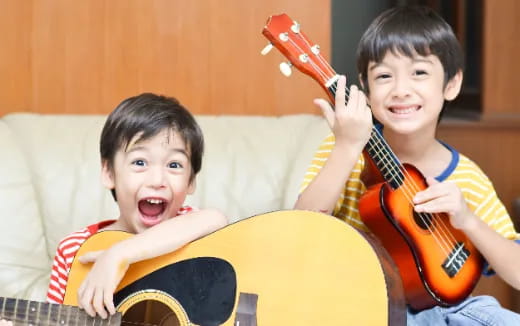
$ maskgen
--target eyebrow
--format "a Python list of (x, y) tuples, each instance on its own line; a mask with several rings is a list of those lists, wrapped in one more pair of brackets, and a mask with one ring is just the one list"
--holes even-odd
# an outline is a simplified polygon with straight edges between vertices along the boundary
[[(429, 59), (422, 57), (412, 57), (411, 60), (412, 60), (412, 64), (417, 63), (424, 63), (433, 64), (433, 61)], [(383, 63), (381, 60), (381, 62), (373, 64), (372, 66), (369, 66), (368, 70), (371, 71), (384, 64)]]
[[(130, 153), (142, 150), (146, 150), (147, 149), (143, 146), (135, 145), (125, 151), (126, 153)], [(171, 152), (184, 154), (187, 158), (189, 158), (188, 151), (183, 148), (173, 148), (169, 150)]]

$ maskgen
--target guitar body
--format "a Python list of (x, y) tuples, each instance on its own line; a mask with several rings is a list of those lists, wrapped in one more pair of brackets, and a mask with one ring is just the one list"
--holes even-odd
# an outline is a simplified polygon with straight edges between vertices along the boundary
[[(164, 325), (239, 325), (304, 325), (365, 325), (406, 324), (406, 313), (402, 285), (394, 264), (383, 255), (378, 255), (378, 244), (340, 220), (324, 214), (304, 211), (280, 211), (252, 217), (239, 221), (189, 244), (173, 253), (131, 265), (115, 293), (114, 301), (125, 322)], [(77, 257), (89, 251), (106, 249), (115, 243), (132, 235), (117, 231), (105, 231), (96, 234), (87, 240), (79, 250)], [(83, 265), (74, 260), (65, 294), (64, 304), (77, 305), (77, 290), (88, 272), (91, 265)]]
[[(471, 293), (481, 274), (483, 261), (480, 254), (471, 242), (467, 240), (464, 233), (452, 227), (447, 214), (438, 214), (427, 216), (415, 213), (413, 207), (410, 203), (409, 196), (403, 189), (416, 189), (416, 192), (427, 188), (426, 180), (416, 168), (408, 164), (404, 164), (405, 169), (404, 180), (399, 188), (393, 189), (385, 182), (372, 185), (362, 197), (359, 204), (361, 218), (373, 233), (382, 241), (383, 245), (389, 252), (399, 269), (408, 303), (415, 309), (419, 310), (438, 305), (448, 306), (459, 303)], [(454, 275), (449, 275), (453, 270), (447, 271), (443, 266), (448, 260), (449, 253), (456, 252), (455, 244), (463, 244), (468, 256), (464, 262), (460, 261), (461, 257), (453, 256), (455, 263), (458, 258), (462, 266)]]

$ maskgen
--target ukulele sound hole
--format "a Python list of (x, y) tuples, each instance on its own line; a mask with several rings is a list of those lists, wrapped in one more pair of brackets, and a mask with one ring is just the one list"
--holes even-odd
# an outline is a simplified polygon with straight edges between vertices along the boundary
[(425, 213), (420, 213), (420, 214), (414, 211), (413, 210), (413, 215), (415, 223), (422, 229), (427, 231), (431, 229), (431, 226), (433, 217), (431, 214)]
[(127, 310), (125, 314), (123, 315), (121, 325), (149, 325), (172, 326), (182, 326), (187, 324), (183, 321), (181, 321), (175, 313), (164, 303), (154, 300), (145, 300), (147, 301), (142, 301), (135, 304)]

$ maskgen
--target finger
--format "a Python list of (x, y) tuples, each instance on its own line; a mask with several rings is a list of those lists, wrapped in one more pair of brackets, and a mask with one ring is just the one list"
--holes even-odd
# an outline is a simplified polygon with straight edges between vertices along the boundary
[(84, 264), (88, 263), (95, 262), (98, 256), (100, 255), (101, 251), (92, 251), (94, 252), (89, 252), (83, 255), (78, 258), (81, 263)]
[(423, 212), (426, 213), (447, 213), (451, 211), (452, 211), (452, 206), (450, 206), (450, 202), (448, 199), (447, 201), (445, 197), (441, 197), (418, 205), (415, 205), (414, 210), (419, 213)]
[(96, 314), (92, 306), (92, 300), (94, 288), (90, 287), (87, 286), (82, 296), (78, 298), (78, 305), (85, 310), (85, 312), (90, 316), (94, 318)]
[(337, 83), (337, 87), (335, 99), (335, 104), (336, 110), (343, 108), (345, 108), (346, 104), (345, 98), (346, 86), (346, 78), (345, 76), (341, 75)]
[(329, 125), (332, 128), (334, 126), (335, 116), (334, 111), (330, 104), (326, 101), (323, 99), (314, 99), (314, 104), (320, 108)]
[(358, 111), (359, 103), (359, 93), (358, 89), (356, 85), (351, 85), (350, 90), (349, 102), (348, 102), (347, 106), (347, 110), (354, 112)]
[(104, 294), (104, 304), (111, 316), (112, 315), (116, 313), (116, 311), (113, 300), (113, 291), (105, 291)]
[(449, 196), (449, 191), (446, 187), (442, 186), (441, 185), (440, 187), (441, 183), (438, 183), (433, 185), (422, 191), (416, 193), (413, 199), (413, 203), (419, 204), (427, 202), (438, 198), (443, 197)]
[(102, 287), (98, 287), (94, 293), (94, 296), (92, 301), (92, 305), (97, 314), (102, 318), (105, 319), (107, 318), (107, 313), (104, 307), (104, 294), (103, 296), (104, 291)]

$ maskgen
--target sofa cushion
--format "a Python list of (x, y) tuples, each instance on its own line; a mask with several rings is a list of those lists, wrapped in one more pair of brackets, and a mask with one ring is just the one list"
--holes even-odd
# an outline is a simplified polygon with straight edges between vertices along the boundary
[(32, 175), (22, 152), (19, 147), (18, 136), (14, 134), (7, 124), (0, 120), (0, 147), (2, 151), (2, 157), (0, 177), (0, 210), (1, 218), (0, 239), (0, 285), (2, 296), (40, 299), (44, 298), (41, 291), (35, 290), (47, 286), (51, 261), (46, 248), (45, 234), (40, 216), (38, 201), (32, 181)]

